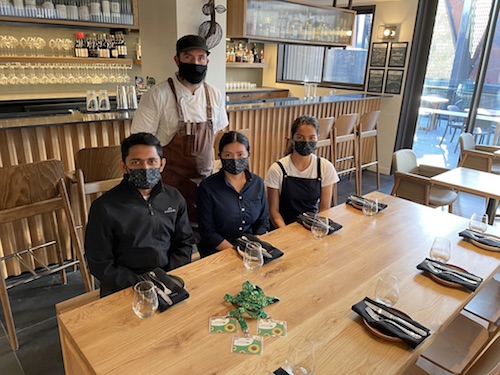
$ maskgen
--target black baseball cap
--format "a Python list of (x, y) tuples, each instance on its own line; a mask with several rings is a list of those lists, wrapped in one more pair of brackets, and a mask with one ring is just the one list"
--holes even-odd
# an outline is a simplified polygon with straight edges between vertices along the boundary
[(186, 35), (177, 40), (176, 47), (177, 54), (178, 56), (181, 52), (185, 52), (190, 50), (199, 49), (206, 51), (208, 56), (209, 52), (210, 53), (206, 43), (205, 39), (199, 36), (195, 35)]

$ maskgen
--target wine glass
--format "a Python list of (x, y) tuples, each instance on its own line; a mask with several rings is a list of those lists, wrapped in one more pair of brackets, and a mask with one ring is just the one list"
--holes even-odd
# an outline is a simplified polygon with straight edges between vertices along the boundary
[(385, 305), (390, 307), (394, 306), (397, 302), (399, 298), (399, 292), (398, 279), (395, 275), (391, 274), (384, 274), (379, 277), (376, 287), (375, 292), (375, 300)]
[(252, 271), (259, 269), (263, 265), (263, 261), (262, 246), (259, 242), (250, 242), (246, 244), (243, 259), (244, 266), (249, 270)]
[(314, 237), (318, 239), (325, 237), (328, 233), (329, 227), (329, 219), (326, 217), (322, 217), (316, 216), (313, 221), (311, 227), (311, 231)]
[(150, 281), (139, 281), (134, 287), (134, 295), (132, 307), (136, 315), (141, 318), (146, 318), (152, 316), (158, 308), (158, 300), (154, 284)]
[(312, 341), (305, 337), (299, 336), (293, 338), (290, 342), (288, 351), (285, 360), (285, 369), (289, 374), (296, 375), (313, 375), (315, 368), (315, 359), (314, 346)]
[(431, 259), (439, 261), (445, 263), (450, 259), (451, 253), (451, 244), (449, 239), (441, 237), (436, 237), (433, 242), (430, 250), (429, 255)]
[(488, 220), (488, 216), (487, 214), (477, 213), (473, 213), (471, 217), (468, 225), (469, 229), (476, 232), (483, 233), (487, 230)]

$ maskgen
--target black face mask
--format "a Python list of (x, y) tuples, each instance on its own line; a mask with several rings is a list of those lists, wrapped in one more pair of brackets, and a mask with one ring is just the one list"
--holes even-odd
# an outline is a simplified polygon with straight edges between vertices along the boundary
[(294, 148), (300, 155), (305, 156), (306, 156), (315, 152), (317, 146), (317, 142), (298, 141), (294, 141)]
[(249, 161), (248, 156), (247, 158), (229, 159), (221, 159), (223, 169), (229, 173), (236, 175), (242, 172), (246, 169), (247, 169), (249, 164)]
[(161, 179), (160, 168), (150, 168), (146, 169), (128, 169), (129, 174), (128, 181), (134, 186), (138, 189), (150, 189), (154, 187)]
[(190, 64), (181, 62), (179, 62), (179, 73), (181, 77), (182, 77), (192, 84), (196, 84), (201, 82), (205, 78), (207, 71), (207, 65)]

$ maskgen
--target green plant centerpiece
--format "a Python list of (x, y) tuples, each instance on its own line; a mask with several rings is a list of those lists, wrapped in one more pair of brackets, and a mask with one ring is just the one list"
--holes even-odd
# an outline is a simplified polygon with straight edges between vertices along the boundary
[(246, 280), (242, 285), (242, 290), (235, 296), (228, 294), (226, 294), (223, 299), (233, 304), (237, 309), (229, 312), (229, 315), (236, 318), (244, 332), (248, 332), (248, 326), (244, 318), (245, 312), (251, 319), (265, 318), (269, 317), (264, 310), (265, 307), (279, 301), (278, 297), (272, 297), (266, 296), (263, 290), (258, 286), (253, 284)]

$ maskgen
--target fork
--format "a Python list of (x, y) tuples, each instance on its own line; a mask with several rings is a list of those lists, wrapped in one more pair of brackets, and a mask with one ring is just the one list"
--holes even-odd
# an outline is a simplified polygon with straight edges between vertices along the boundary
[(448, 274), (467, 282), (473, 284), (477, 284), (477, 281), (473, 280), (469, 278), (464, 277), (452, 271), (442, 270), (435, 267), (432, 263), (428, 262), (427, 263), (428, 267), (435, 273), (438, 274), (443, 273)]
[(416, 333), (389, 319), (386, 319), (381, 317), (374, 311), (369, 307), (367, 306), (366, 305), (365, 310), (371, 318), (378, 322), (380, 321), (392, 324), (400, 330), (411, 337), (415, 339), (421, 339), (419, 338), (423, 337)]
[(153, 271), (148, 272), (148, 274), (151, 278), (151, 279), (155, 281), (162, 286), (163, 290), (159, 289), (161, 288), (156, 287), (160, 295), (169, 305), (173, 305), (173, 301), (172, 300), (169, 296), (172, 292), (156, 275)]

